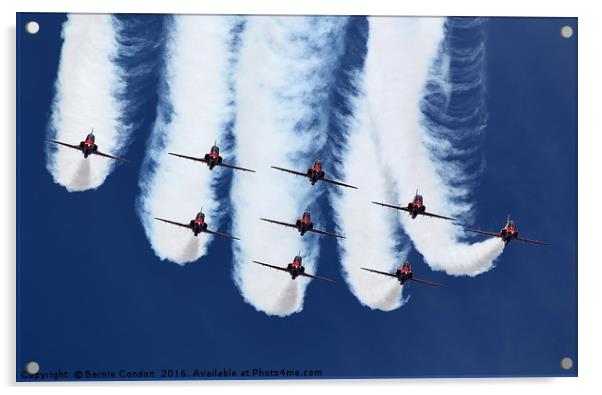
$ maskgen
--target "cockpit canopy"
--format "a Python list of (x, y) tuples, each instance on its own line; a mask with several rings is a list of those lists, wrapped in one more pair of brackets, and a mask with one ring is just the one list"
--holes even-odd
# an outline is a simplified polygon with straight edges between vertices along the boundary
[(204, 220), (205, 218), (205, 214), (203, 212), (199, 212), (198, 214), (197, 212), (196, 219), (199, 219)]
[(295, 256), (295, 257), (293, 261), (296, 262), (301, 263), (302, 261), (302, 257), (299, 255)]
[(87, 141), (95, 142), (95, 136), (91, 133), (87, 135), (86, 138)]
[(306, 211), (303, 213), (303, 217), (311, 218), (310, 217), (310, 212), (308, 211)]
[(215, 153), (219, 154), (219, 147), (216, 145), (215, 145), (211, 147), (211, 152), (215, 152)]
[(414, 200), (417, 202), (421, 203), (423, 202), (423, 198), (422, 195), (416, 194)]
[(508, 220), (508, 222), (507, 226), (511, 228), (515, 228), (516, 226), (513, 220)]

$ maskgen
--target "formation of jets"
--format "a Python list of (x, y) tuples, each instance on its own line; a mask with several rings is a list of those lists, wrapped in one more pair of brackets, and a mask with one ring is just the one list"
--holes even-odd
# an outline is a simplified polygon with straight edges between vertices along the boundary
[[(458, 223), (456, 219), (426, 211), (423, 196), (419, 194), (417, 190), (413, 199), (405, 206), (373, 201), (373, 204), (406, 212), (413, 220), (420, 216), (428, 217), (451, 221)], [(313, 164), (304, 172), (284, 168), (276, 166), (270, 166), (274, 169), (307, 178), (312, 186), (319, 181), (332, 185), (355, 189), (357, 187), (326, 177), (321, 160), (315, 160)], [(205, 220), (205, 215), (201, 209), (194, 218), (187, 223), (155, 217), (158, 221), (188, 229), (193, 233), (195, 237), (202, 233), (235, 240), (241, 240), (234, 236), (216, 231), (208, 228), (208, 224)], [(315, 228), (309, 211), (305, 211), (294, 223), (266, 218), (259, 218), (263, 221), (295, 229), (302, 237), (308, 232), (338, 238), (345, 238), (345, 236)], [(224, 162), (216, 142), (202, 158), (169, 152), (169, 155), (194, 161), (205, 163), (210, 171), (217, 167), (221, 167), (248, 172), (255, 173), (255, 170), (238, 166)], [(513, 240), (517, 240), (526, 243), (545, 245), (548, 243), (519, 236), (515, 222), (508, 217), (506, 224), (499, 232), (491, 232), (462, 226), (466, 231), (486, 236), (499, 238), (506, 244)], [(76, 145), (50, 139), (45, 139), (49, 142), (77, 150), (81, 152), (86, 159), (91, 155), (96, 155), (114, 160), (127, 161), (126, 159), (98, 151), (93, 128), (85, 139)], [(305, 268), (302, 264), (302, 258), (300, 252), (287, 266), (281, 267), (258, 261), (252, 261), (260, 265), (288, 273), (294, 281), (299, 276), (330, 282), (334, 282), (333, 280), (304, 272)], [(397, 279), (401, 285), (408, 281), (439, 287), (443, 285), (413, 277), (410, 263), (406, 261), (403, 265), (394, 272), (386, 272), (364, 267), (360, 269), (370, 272)]]
[[(528, 239), (523, 237), (519, 237), (515, 222), (508, 216), (506, 224), (498, 233), (485, 231), (471, 228), (463, 226), (464, 230), (475, 233), (487, 236), (501, 238), (506, 245), (512, 240), (517, 240), (528, 243), (544, 245), (548, 245), (548, 243), (536, 240)], [(372, 203), (383, 206), (407, 212), (413, 220), (419, 215), (420, 215), (457, 222), (456, 219), (432, 213), (426, 212), (426, 207), (424, 204), (424, 198), (417, 191), (412, 201), (406, 206), (400, 206), (373, 201)]]

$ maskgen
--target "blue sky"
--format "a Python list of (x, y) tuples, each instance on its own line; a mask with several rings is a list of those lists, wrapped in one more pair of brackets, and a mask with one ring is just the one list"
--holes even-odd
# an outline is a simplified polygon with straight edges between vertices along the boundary
[[(487, 164), (475, 193), (478, 227), (497, 231), (511, 213), (523, 235), (551, 242), (550, 248), (511, 243), (493, 270), (474, 278), (454, 277), (430, 270), (416, 251), (409, 257), (423, 278), (447, 284), (445, 289), (410, 286), (411, 300), (400, 309), (386, 313), (362, 307), (343, 283), (334, 240), (322, 240), (320, 274), (338, 281), (335, 287), (313, 281), (308, 287), (302, 312), (283, 319), (264, 315), (243, 301), (232, 279), (231, 250), (228, 241), (216, 239), (205, 258), (184, 267), (159, 261), (150, 248), (135, 209), (140, 171), (156, 107), (156, 93), (148, 91), (127, 157), (133, 162), (119, 166), (98, 190), (74, 194), (55, 184), (46, 169), (44, 145), (60, 51), (62, 14), (37, 14), (42, 29), (38, 35), (26, 35), (19, 29), (17, 66), (18, 142), (18, 325), (17, 370), (29, 360), (38, 360), (43, 370), (111, 369), (222, 368), (322, 369), (325, 377), (522, 376), (576, 375), (577, 370), (561, 371), (560, 358), (567, 356), (577, 359), (577, 233), (576, 36), (567, 41), (559, 35), (560, 27), (569, 23), (577, 32), (576, 19), (492, 18), (487, 21), (487, 106), (489, 118), (482, 150)], [(18, 27), (33, 16), (19, 13)]]

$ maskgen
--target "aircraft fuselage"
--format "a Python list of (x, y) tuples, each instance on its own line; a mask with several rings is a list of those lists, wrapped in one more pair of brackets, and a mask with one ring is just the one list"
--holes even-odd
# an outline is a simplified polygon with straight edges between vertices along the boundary
[(302, 237), (307, 231), (313, 229), (313, 224), (311, 221), (310, 216), (308, 213), (304, 213), (304, 214), (300, 220), (299, 218), (296, 222), (296, 226), (298, 230)]
[(413, 278), (413, 273), (409, 264), (410, 263), (404, 263), (401, 268), (397, 269), (395, 274), (397, 278), (401, 285), (402, 285), (407, 281)]
[(421, 213), (425, 212), (426, 208), (421, 197), (417, 196), (412, 200), (414, 201), (409, 202), (407, 207), (412, 218), (413, 219), (414, 219)]
[(85, 140), (80, 142), (79, 146), (83, 153), (85, 158), (86, 158), (91, 154), (96, 151), (97, 151), (97, 146), (95, 143), (93, 138), (87, 137)]
[(293, 262), (288, 264), (287, 266), (287, 270), (291, 275), (292, 279), (294, 280), (300, 275), (305, 272), (305, 269), (302, 264), (302, 259), (300, 256), (296, 256), (293, 261)]
[(206, 162), (206, 163), (210, 170), (213, 170), (214, 167), (222, 163), (222, 158), (219, 154), (219, 147), (215, 146), (213, 147), (212, 147), (209, 153), (205, 154), (204, 158)]
[(194, 236), (198, 236), (198, 234), (206, 230), (208, 226), (206, 222), (205, 223), (204, 218), (197, 218), (195, 219), (190, 221), (190, 227), (194, 234)]
[(514, 239), (518, 238), (518, 231), (516, 230), (516, 226), (506, 226), (500, 230), (500, 236), (503, 240), (505, 244), (507, 244)]
[(312, 185), (315, 185), (316, 182), (323, 178), (324, 178), (325, 174), (323, 170), (322, 171), (322, 166), (320, 162), (315, 162), (309, 169), (308, 167), (307, 174), (308, 176)]
[(304, 273), (305, 269), (304, 267), (300, 265), (296, 265), (293, 263), (289, 263), (289, 266), (288, 264), (287, 269), (291, 275), (292, 279), (295, 280), (300, 274)]

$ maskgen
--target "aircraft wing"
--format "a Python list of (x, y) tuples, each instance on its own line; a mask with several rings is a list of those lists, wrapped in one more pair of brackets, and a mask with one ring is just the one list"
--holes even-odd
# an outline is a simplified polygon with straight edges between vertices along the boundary
[(475, 233), (481, 234), (483, 235), (495, 237), (501, 237), (499, 238), (503, 237), (498, 233), (483, 231), (476, 229), (468, 228), (464, 228), (465, 231), (469, 231)]
[(409, 280), (424, 284), (436, 287), (443, 287), (443, 285), (436, 283), (423, 280), (415, 278), (410, 278)]
[(252, 262), (268, 267), (278, 270), (283, 271), (288, 273), (288, 271), (287, 269), (282, 267), (276, 266), (261, 262), (257, 261), (252, 261)]
[(394, 274), (386, 272), (384, 272), (372, 269), (361, 267), (362, 270), (364, 270), (375, 273), (380, 274), (391, 277), (396, 278), (398, 277)]
[(386, 207), (393, 208), (397, 210), (407, 211), (409, 214), (410, 210), (410, 209), (406, 207), (400, 206), (395, 206), (394, 204), (390, 204), (378, 202), (371, 202), (380, 206)]
[(244, 168), (222, 162), (217, 165), (220, 166), (237, 170), (245, 171), (250, 172), (255, 172), (255, 170)]
[(69, 144), (55, 140), (50, 139), (46, 138), (47, 141), (57, 144), (61, 145), (81, 151), (81, 148), (78, 146), (80, 145), (75, 145)]
[(269, 219), (265, 218), (260, 218), (260, 220), (261, 220), (272, 223), (277, 224), (284, 226), (296, 228), (296, 225), (294, 224), (287, 223), (279, 221)]
[(371, 202), (374, 204), (380, 205), (382, 206), (400, 210), (408, 212), (410, 212), (410, 210), (406, 207), (393, 205), (379, 202), (373, 201)]
[(316, 279), (333, 283), (336, 281), (327, 278), (315, 275), (313, 275), (305, 273), (300, 273), (301, 276), (310, 277), (308, 278)]
[(316, 229), (309, 229), (308, 231), (323, 235), (336, 237), (339, 238), (345, 238), (345, 236), (344, 236), (329, 232)]
[(169, 155), (171, 155), (187, 159), (201, 162), (206, 163), (205, 159), (204, 158), (200, 158), (189, 156), (173, 153), (170, 152)]
[(333, 180), (326, 178), (321, 178), (320, 181), (326, 182), (332, 184), (350, 188), (357, 189), (358, 189), (357, 187), (347, 184), (334, 180)]
[(516, 240), (519, 240), (523, 242), (528, 243), (544, 245), (548, 245), (550, 244), (545, 242), (534, 240), (528, 239), (520, 237), (517, 237)]
[(223, 233), (206, 229), (208, 230), (204, 230), (205, 233), (207, 233), (225, 238), (240, 240), (239, 238)]
[(437, 218), (449, 220), (454, 221), (456, 221), (456, 219), (439, 215), (426, 212), (421, 212), (423, 213), (419, 213), (419, 215), (422, 215)]
[(190, 229), (190, 225), (189, 224), (185, 224), (173, 221), (172, 221), (165, 219), (155, 217), (156, 220), (158, 220), (171, 224), (183, 227)]
[(274, 169), (286, 172), (297, 175), (305, 177), (307, 177), (309, 176), (305, 173), (287, 169), (275, 166), (270, 166)]
[(108, 158), (121, 161), (128, 162), (128, 160), (123, 158), (118, 157), (103, 153), (99, 151), (92, 151), (93, 154)]

